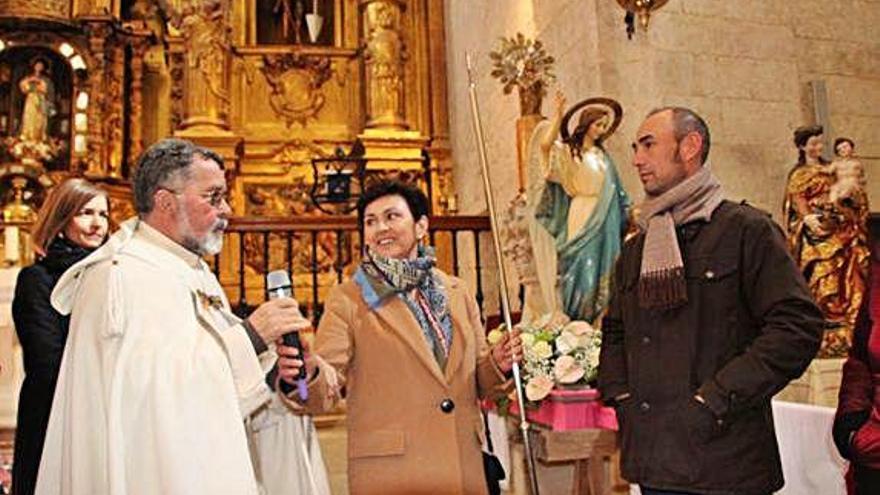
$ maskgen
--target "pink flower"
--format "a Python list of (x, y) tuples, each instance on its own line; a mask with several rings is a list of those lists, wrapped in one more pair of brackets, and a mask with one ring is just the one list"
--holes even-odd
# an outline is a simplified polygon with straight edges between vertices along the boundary
[(525, 390), (526, 398), (531, 401), (536, 402), (542, 400), (550, 393), (554, 386), (553, 381), (548, 376), (540, 375), (530, 379), (526, 385)]
[(558, 382), (562, 384), (572, 384), (583, 378), (585, 371), (575, 360), (571, 355), (563, 355), (558, 358), (554, 365), (554, 374)]

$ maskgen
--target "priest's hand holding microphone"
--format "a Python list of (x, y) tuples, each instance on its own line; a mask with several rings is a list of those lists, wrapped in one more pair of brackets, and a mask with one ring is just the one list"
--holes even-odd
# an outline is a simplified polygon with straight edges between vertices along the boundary
[[(314, 376), (314, 365), (309, 361), (304, 368), (302, 347), (295, 345), (299, 339), (298, 332), (309, 329), (312, 325), (300, 312), (296, 300), (291, 297), (290, 279), (286, 272), (278, 270), (267, 275), (267, 290), (269, 294), (269, 300), (258, 307), (243, 323), (259, 355), (267, 349), (267, 344), (276, 342), (276, 351), (279, 357), (277, 376), (281, 378), (284, 394), (288, 395), (297, 383), (300, 375), (304, 378), (307, 370), (309, 377)], [(286, 336), (289, 343), (283, 343)], [(275, 386), (274, 381), (271, 386)]]
[(298, 305), (292, 297), (292, 291), (290, 279), (288, 273), (283, 270), (275, 270), (266, 275), (266, 286), (270, 300), (287, 301), (292, 302), (296, 307), (299, 318), (276, 342), (276, 351), (278, 355), (278, 374), (281, 380), (279, 385), (283, 394), (288, 396), (296, 389), (299, 400), (304, 401), (308, 399), (308, 379), (315, 376), (315, 368), (314, 361), (310, 359), (306, 352), (308, 348), (306, 341), (300, 338), (299, 332), (310, 327), (311, 323), (299, 314)]

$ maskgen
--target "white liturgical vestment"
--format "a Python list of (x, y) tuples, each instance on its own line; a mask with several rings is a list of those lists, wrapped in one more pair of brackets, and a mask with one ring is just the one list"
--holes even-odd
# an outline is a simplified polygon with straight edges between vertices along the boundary
[(52, 305), (63, 314), (73, 313), (47, 433), (36, 489), (37, 495), (127, 495), (156, 494), (171, 495), (213, 494), (257, 495), (258, 491), (243, 420), (272, 397), (264, 380), (265, 372), (239, 320), (229, 312), (229, 305), (215, 276), (201, 258), (134, 218), (124, 223), (105, 245), (66, 272), (52, 293)]

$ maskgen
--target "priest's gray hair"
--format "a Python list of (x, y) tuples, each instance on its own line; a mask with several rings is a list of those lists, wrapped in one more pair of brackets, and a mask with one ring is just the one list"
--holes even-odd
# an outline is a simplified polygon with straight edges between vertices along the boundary
[(190, 177), (190, 168), (195, 157), (216, 162), (222, 170), (224, 161), (215, 151), (196, 145), (190, 141), (174, 138), (168, 138), (159, 141), (151, 146), (143, 153), (138, 161), (134, 175), (133, 188), (135, 208), (139, 216), (143, 217), (151, 212), (154, 207), (154, 194), (161, 189), (166, 189), (173, 192), (179, 192), (183, 185)]
[(701, 164), (705, 164), (708, 158), (710, 147), (710, 134), (708, 126), (703, 118), (694, 111), (686, 107), (672, 106), (667, 106), (652, 110), (646, 117), (650, 117), (661, 112), (672, 111), (673, 128), (673, 132), (677, 143), (680, 143), (682, 139), (690, 133), (695, 132), (702, 137)]

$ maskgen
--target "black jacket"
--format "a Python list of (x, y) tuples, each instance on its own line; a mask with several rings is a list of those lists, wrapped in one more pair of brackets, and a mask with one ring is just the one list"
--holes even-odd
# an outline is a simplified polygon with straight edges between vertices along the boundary
[[(603, 398), (631, 395), (616, 405), (621, 429), (622, 473), (627, 480), (659, 489), (691, 491), (703, 494), (752, 494), (773, 492), (784, 485), (771, 411), (770, 398), (804, 371), (818, 350), (824, 325), (820, 311), (813, 302), (801, 274), (789, 254), (781, 231), (765, 212), (726, 201), (714, 213), (711, 222), (695, 222), (676, 228), (687, 280), (687, 305), (671, 310), (645, 310), (639, 306), (637, 289), (644, 238), (643, 233), (626, 242), (617, 268), (609, 310), (603, 321), (603, 339), (598, 380)], [(698, 392), (705, 400), (705, 405), (693, 398)]]
[(13, 468), (13, 493), (20, 495), (31, 495), (34, 491), (51, 406), (68, 330), (69, 317), (61, 315), (51, 307), (49, 298), (55, 285), (65, 270), (86, 256), (90, 251), (58, 237), (50, 246), (46, 256), (34, 264), (23, 269), (18, 275), (12, 307), (12, 313), (15, 327), (23, 352), (25, 375), (19, 398)]

